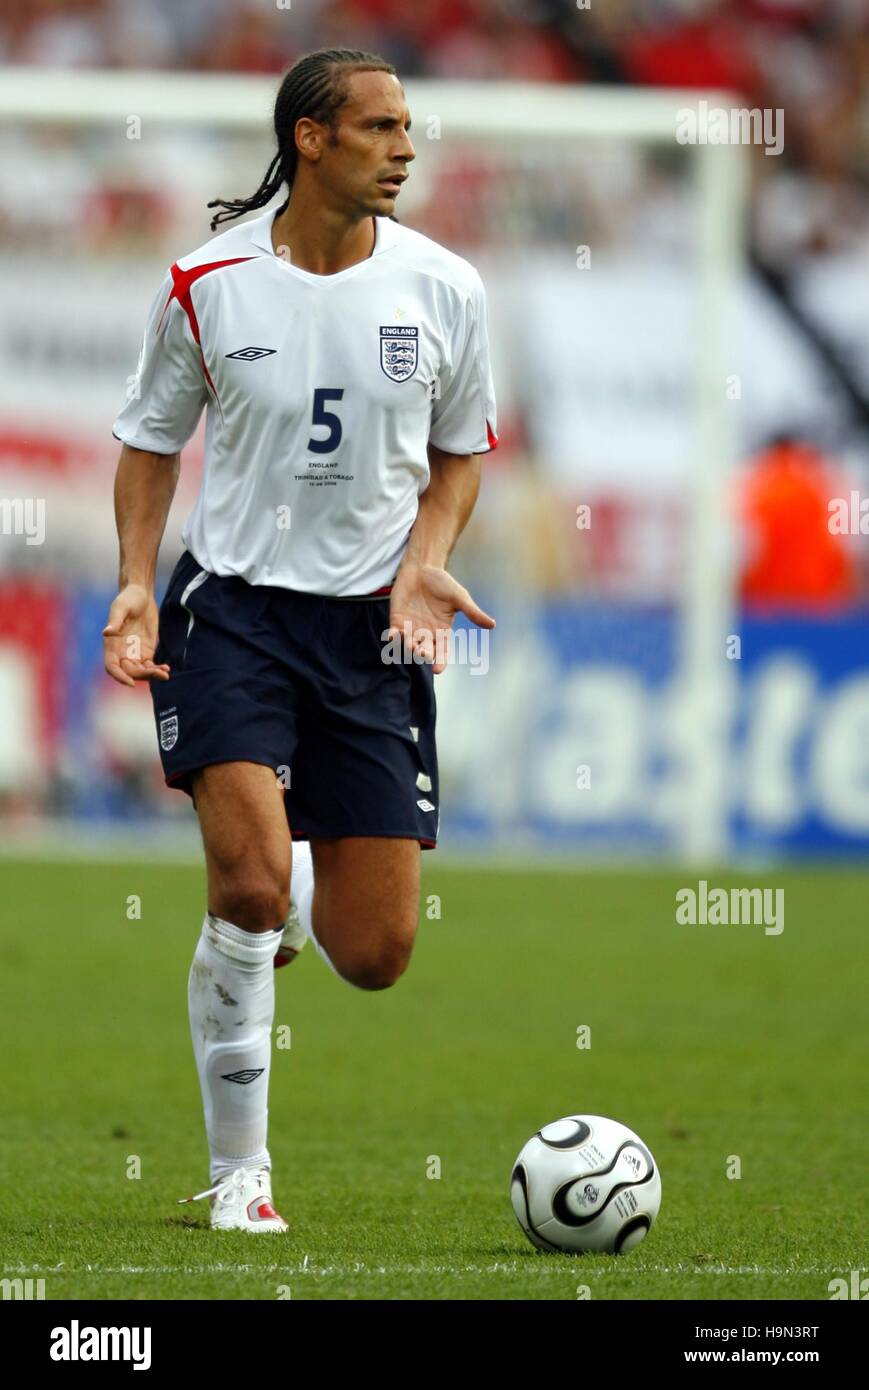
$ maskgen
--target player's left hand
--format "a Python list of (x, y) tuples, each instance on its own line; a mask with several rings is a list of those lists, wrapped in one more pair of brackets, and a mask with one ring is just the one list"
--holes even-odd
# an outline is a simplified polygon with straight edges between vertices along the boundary
[(444, 569), (436, 566), (410, 563), (400, 566), (390, 597), (390, 627), (386, 637), (401, 637), (412, 654), (417, 652), (417, 659), (433, 664), (434, 675), (441, 673), (447, 665), (450, 632), (456, 613), (461, 612), (482, 628), (493, 629), (496, 621), (477, 605), (468, 591)]

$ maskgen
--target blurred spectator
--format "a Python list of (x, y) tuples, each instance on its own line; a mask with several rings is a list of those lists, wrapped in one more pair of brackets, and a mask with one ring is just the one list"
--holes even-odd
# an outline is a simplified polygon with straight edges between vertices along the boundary
[(261, 4), (245, 3), (232, 8), (210, 36), (204, 37), (198, 52), (198, 65), (209, 69), (249, 73), (277, 73), (297, 56), (297, 51), (288, 46), (286, 33), (282, 21), (287, 14), (273, 6), (266, 10)]
[(758, 74), (750, 51), (748, 35), (732, 5), (716, 0), (696, 0), (692, 5), (670, 7), (653, 23), (638, 26), (625, 35), (623, 50), (624, 70), (627, 80), (640, 84), (737, 92), (752, 100), (758, 93)]
[(748, 465), (741, 481), (741, 509), (747, 547), (741, 582), (741, 594), (747, 605), (762, 608), (830, 611), (846, 607), (855, 594), (856, 578), (847, 538), (830, 530), (830, 499), (843, 492), (844, 485), (835, 479), (833, 466), (809, 445), (785, 438), (769, 447)]

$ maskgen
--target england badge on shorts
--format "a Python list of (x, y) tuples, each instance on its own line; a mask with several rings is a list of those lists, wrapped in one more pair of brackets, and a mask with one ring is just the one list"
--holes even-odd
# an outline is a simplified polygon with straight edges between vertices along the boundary
[(402, 382), (412, 376), (416, 369), (418, 361), (418, 328), (414, 326), (380, 326), (380, 362), (382, 370), (391, 379), (397, 382)]
[(159, 726), (159, 738), (161, 750), (168, 752), (177, 744), (179, 729), (179, 722), (177, 714), (172, 714), (161, 718)]

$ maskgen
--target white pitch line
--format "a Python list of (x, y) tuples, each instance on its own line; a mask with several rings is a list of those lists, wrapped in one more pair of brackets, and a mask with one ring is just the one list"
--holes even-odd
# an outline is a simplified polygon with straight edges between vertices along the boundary
[(179, 1273), (245, 1273), (258, 1272), (263, 1274), (304, 1272), (297, 1266), (288, 1266), (214, 1263), (210, 1264), (175, 1266), (140, 1266), (132, 1265), (110, 1266), (86, 1264), (82, 1266), (12, 1265), (3, 1269), (2, 1274), (57, 1274), (61, 1275), (76, 1274), (150, 1274), (159, 1275)]
[[(149, 1275), (236, 1273), (330, 1275), (345, 1277), (354, 1274), (409, 1275), (446, 1274), (450, 1275), (503, 1273), (510, 1274), (528, 1274), (535, 1268), (526, 1263), (514, 1265), (499, 1263), (491, 1265), (412, 1265), (370, 1266), (361, 1262), (343, 1266), (318, 1266), (309, 1264), (307, 1255), (302, 1263), (287, 1266), (273, 1265), (219, 1263), (175, 1266), (142, 1266), (132, 1265), (110, 1266), (88, 1264), (81, 1266), (13, 1265), (5, 1267), (0, 1274), (93, 1274), (98, 1275), (121, 1274)], [(646, 1265), (633, 1271), (638, 1274), (664, 1274), (765, 1275), (778, 1277), (838, 1275), (848, 1275), (851, 1269), (838, 1266), (779, 1267), (755, 1266), (728, 1267), (711, 1265), (689, 1266)], [(631, 1273), (631, 1266), (621, 1266), (617, 1269), (595, 1270), (595, 1277)], [(568, 1273), (568, 1266), (552, 1266), (553, 1272)], [(570, 1273), (579, 1273), (583, 1268), (578, 1258)]]

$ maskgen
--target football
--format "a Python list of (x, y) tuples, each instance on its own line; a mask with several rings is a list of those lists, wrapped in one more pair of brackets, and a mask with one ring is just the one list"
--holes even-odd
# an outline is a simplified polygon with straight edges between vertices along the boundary
[(656, 1219), (661, 1199), (660, 1173), (651, 1152), (638, 1136), (616, 1120), (594, 1115), (572, 1115), (547, 1124), (531, 1137), (518, 1154), (511, 1176), (511, 1199), (518, 1222), (534, 1245), (543, 1250), (577, 1253), (590, 1252), (622, 1254), (640, 1244)]

